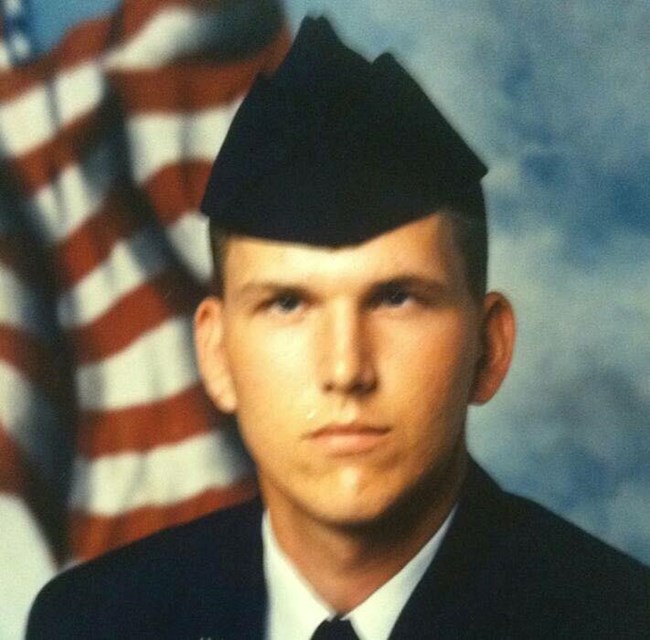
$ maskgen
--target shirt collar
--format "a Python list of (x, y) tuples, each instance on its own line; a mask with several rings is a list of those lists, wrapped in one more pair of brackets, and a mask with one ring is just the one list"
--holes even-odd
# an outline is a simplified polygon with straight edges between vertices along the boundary
[(308, 583), (298, 572), (288, 558), (280, 548), (272, 531), (268, 512), (265, 512), (262, 524), (262, 535), (264, 551), (264, 570), (268, 593), (267, 640), (308, 640), (318, 625), (326, 618), (332, 616), (334, 612), (321, 600)]
[[(300, 574), (279, 546), (272, 530), (268, 513), (265, 513), (262, 526), (262, 535), (264, 547), (264, 569), (269, 598), (267, 618), (267, 640), (309, 640), (317, 627), (325, 618), (331, 618), (335, 613), (316, 593), (311, 586)], [(454, 508), (439, 529), (417, 554), (394, 576), (346, 616), (351, 622), (360, 640), (387, 640), (402, 610), (436, 554), (448, 529), (456, 509)]]

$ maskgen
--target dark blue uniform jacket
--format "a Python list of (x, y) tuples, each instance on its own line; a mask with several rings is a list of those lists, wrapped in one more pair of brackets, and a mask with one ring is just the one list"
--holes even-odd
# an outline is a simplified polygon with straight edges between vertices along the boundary
[[(650, 570), (610, 548), (536, 504), (502, 491), (478, 466), (472, 465), (463, 489), (457, 513), (437, 555), (398, 619), (391, 638), (420, 640), (517, 639), (561, 640), (593, 639), (650, 639)], [(40, 592), (29, 621), (28, 640), (140, 639), (241, 640), (263, 638), (266, 600), (260, 527), (261, 503), (251, 502), (163, 532), (61, 574)]]

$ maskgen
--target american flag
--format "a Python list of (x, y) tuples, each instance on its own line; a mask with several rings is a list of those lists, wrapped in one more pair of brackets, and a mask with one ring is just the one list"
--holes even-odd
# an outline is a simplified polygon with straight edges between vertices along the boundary
[(90, 558), (157, 530), (241, 500), (255, 492), (252, 469), (232, 429), (222, 423), (204, 394), (194, 361), (191, 328), (193, 309), (208, 287), (210, 265), (205, 222), (196, 211), (209, 170), (241, 98), (257, 74), (275, 68), (287, 50), (289, 37), (279, 4), (271, 1), (125, 0), (115, 14), (77, 25), (47, 56), (17, 66), (7, 38), (0, 40), (0, 496), (0, 520), (12, 513), (12, 526), (0, 525), (0, 546), (10, 550), (19, 577), (24, 556), (39, 554), (54, 567)]

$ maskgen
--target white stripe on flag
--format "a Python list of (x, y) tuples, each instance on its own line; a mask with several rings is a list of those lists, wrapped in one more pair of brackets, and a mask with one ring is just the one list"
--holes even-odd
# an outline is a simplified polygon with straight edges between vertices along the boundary
[(189, 55), (204, 53), (213, 48), (225, 32), (232, 31), (232, 25), (228, 24), (229, 12), (218, 4), (214, 11), (193, 9), (189, 7), (166, 7), (148, 21), (145, 27), (135, 33), (129, 41), (109, 53), (106, 58), (106, 66), (108, 70), (139, 70), (159, 68)]
[(116, 243), (107, 258), (59, 298), (58, 307), (59, 320), (64, 328), (69, 329), (82, 326), (97, 319), (119, 301), (120, 297), (140, 286), (162, 271), (167, 263), (167, 259), (155, 237), (153, 229), (145, 229), (128, 239)]
[(75, 164), (66, 168), (50, 183), (43, 186), (34, 194), (29, 205), (29, 210), (36, 224), (44, 231), (47, 241), (56, 242), (64, 239), (99, 209), (116, 177), (115, 149), (111, 148), (110, 143), (105, 143), (82, 160), (82, 164)]
[(0, 153), (5, 156), (18, 156), (23, 155), (37, 148), (59, 134), (60, 130), (95, 108), (101, 100), (105, 91), (104, 82), (96, 62), (85, 62), (61, 73), (53, 80), (33, 87), (11, 101), (0, 103)]
[(0, 264), (0, 315), (0, 323), (34, 334), (47, 335), (47, 328), (44, 323), (43, 303), (31, 288), (9, 268), (4, 265)]
[(85, 410), (113, 410), (159, 400), (180, 392), (197, 383), (198, 375), (194, 357), (192, 333), (192, 323), (190, 318), (177, 318), (167, 321), (141, 336), (127, 348), (108, 358), (92, 364), (79, 367), (77, 371), (77, 386), (80, 409)]
[(129, 118), (127, 124), (131, 146), (132, 165), (136, 181), (142, 184), (166, 166), (192, 160), (202, 160), (211, 164), (223, 142), (229, 127), (241, 101), (238, 99), (232, 103), (200, 112), (187, 114), (170, 114), (140, 115)]
[(212, 261), (208, 233), (208, 218), (195, 210), (184, 214), (174, 223), (166, 228), (166, 233), (170, 242), (185, 265), (198, 281), (204, 284), (208, 284), (212, 271)]
[(41, 390), (36, 387), (24, 374), (6, 362), (0, 361), (0, 421), (10, 436), (49, 479), (55, 473), (59, 459), (63, 452), (61, 451), (62, 441), (58, 416), (52, 404)]
[(122, 453), (103, 457), (93, 460), (78, 458), (75, 463), (71, 505), (92, 515), (113, 516), (144, 506), (166, 506), (185, 500), (213, 487), (225, 487), (249, 475), (251, 471), (248, 459), (241, 451), (231, 430), (216, 430), (211, 432), (189, 438), (178, 443), (158, 447), (146, 453)]

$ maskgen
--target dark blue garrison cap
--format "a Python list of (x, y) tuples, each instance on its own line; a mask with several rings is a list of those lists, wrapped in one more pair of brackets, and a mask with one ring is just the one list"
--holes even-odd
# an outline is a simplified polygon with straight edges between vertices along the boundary
[(487, 169), (416, 84), (390, 54), (383, 54), (371, 63), (341, 43), (325, 18), (304, 20), (288, 55), (272, 77), (259, 76), (238, 111), (213, 166), (200, 209), (219, 227), (237, 234), (291, 242), (328, 246), (357, 244), (434, 211), (456, 199), (480, 181)]

